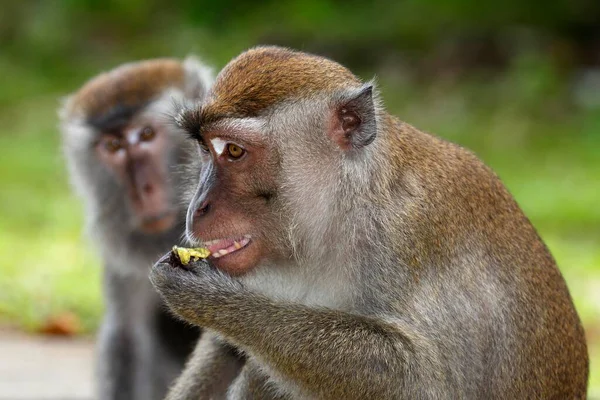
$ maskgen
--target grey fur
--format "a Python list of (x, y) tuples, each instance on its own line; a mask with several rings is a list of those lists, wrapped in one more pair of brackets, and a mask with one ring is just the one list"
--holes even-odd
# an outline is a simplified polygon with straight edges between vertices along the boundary
[[(142, 234), (133, 226), (126, 192), (99, 161), (93, 150), (94, 141), (98, 134), (86, 121), (86, 115), (68, 114), (66, 105), (60, 112), (63, 148), (73, 188), (85, 205), (86, 231), (93, 245), (99, 252), (104, 264), (104, 300), (106, 309), (98, 336), (97, 373), (97, 392), (99, 400), (161, 400), (171, 383), (181, 370), (200, 333), (199, 329), (177, 320), (170, 315), (148, 280), (148, 272), (151, 265), (174, 244), (184, 244), (185, 215), (184, 194), (193, 170), (199, 169), (196, 157), (189, 152), (194, 148), (184, 144), (185, 136), (169, 118), (174, 102), (197, 101), (205, 95), (212, 80), (212, 70), (189, 57), (184, 63), (186, 80), (185, 91), (170, 88), (133, 118), (149, 116), (160, 119), (167, 125), (171, 141), (176, 144), (164, 162), (171, 166), (172, 200), (178, 210), (178, 223), (167, 232), (155, 235)], [(73, 101), (71, 96), (66, 103)]]

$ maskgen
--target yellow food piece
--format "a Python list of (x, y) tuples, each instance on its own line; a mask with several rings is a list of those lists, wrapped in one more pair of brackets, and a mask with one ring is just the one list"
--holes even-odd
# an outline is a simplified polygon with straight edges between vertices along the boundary
[(205, 248), (186, 248), (175, 246), (173, 246), (172, 251), (178, 258), (182, 265), (187, 265), (191, 261), (195, 261), (199, 259), (204, 259), (210, 256), (211, 252)]

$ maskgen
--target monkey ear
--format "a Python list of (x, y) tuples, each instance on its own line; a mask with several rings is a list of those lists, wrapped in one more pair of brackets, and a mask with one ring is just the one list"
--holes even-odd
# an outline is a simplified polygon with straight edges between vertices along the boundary
[(212, 68), (205, 64), (197, 57), (193, 55), (188, 55), (183, 62), (183, 66), (185, 73), (185, 96), (189, 99), (203, 99), (207, 94), (214, 80), (213, 68)]
[(344, 150), (359, 149), (372, 143), (376, 136), (377, 130), (375, 114), (375, 107), (373, 97), (373, 83), (368, 83), (357, 89), (341, 94), (334, 103), (332, 118), (329, 131), (330, 137)]

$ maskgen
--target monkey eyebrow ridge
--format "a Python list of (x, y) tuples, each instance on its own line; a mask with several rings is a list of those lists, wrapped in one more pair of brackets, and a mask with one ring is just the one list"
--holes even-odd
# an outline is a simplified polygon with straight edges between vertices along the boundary
[(206, 145), (206, 141), (203, 134), (208, 131), (220, 131), (224, 133), (218, 136), (229, 136), (224, 134), (226, 132), (235, 132), (246, 136), (250, 139), (264, 132), (265, 122), (263, 118), (257, 117), (235, 116), (212, 113), (201, 106), (195, 106), (183, 107), (175, 117), (175, 123), (186, 133), (189, 138), (202, 144)]
[(92, 115), (86, 120), (88, 124), (101, 131), (106, 131), (117, 130), (128, 123), (134, 116), (142, 111), (147, 105), (147, 103), (134, 105), (118, 104), (109, 110), (103, 113)]
[(201, 109), (198, 107), (188, 107), (180, 110), (174, 119), (176, 124), (188, 134), (192, 138), (196, 140), (203, 140), (200, 133), (202, 125), (202, 118)]
[(256, 117), (244, 117), (242, 118), (223, 118), (218, 122), (219, 128), (227, 131), (248, 132), (259, 133), (264, 131), (265, 122), (262, 118)]

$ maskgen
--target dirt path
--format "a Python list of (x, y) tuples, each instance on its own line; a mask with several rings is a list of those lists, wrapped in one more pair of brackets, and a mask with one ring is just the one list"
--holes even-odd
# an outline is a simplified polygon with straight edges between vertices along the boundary
[(0, 330), (0, 400), (87, 400), (93, 398), (93, 342), (89, 340), (56, 338), (45, 336), (32, 336)]

